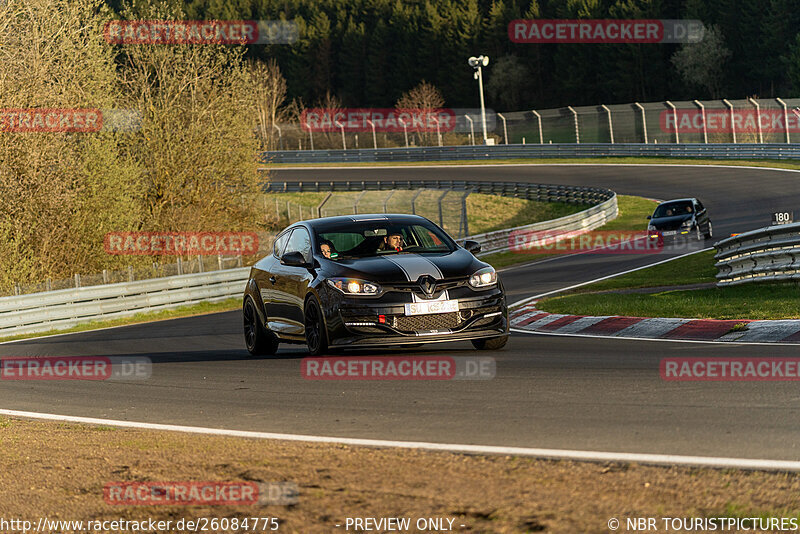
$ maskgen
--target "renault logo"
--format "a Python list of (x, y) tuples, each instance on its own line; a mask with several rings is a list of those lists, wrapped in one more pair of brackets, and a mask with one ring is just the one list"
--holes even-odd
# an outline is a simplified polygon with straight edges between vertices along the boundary
[(419, 285), (421, 289), (427, 296), (431, 296), (435, 291), (436, 285), (436, 281), (430, 276), (426, 275), (420, 277), (418, 281)]

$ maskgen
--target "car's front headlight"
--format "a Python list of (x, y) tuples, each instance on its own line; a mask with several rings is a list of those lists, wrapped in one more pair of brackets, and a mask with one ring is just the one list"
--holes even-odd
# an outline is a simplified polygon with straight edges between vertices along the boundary
[(375, 283), (357, 279), (341, 278), (331, 278), (326, 281), (330, 286), (348, 295), (378, 295), (381, 291), (381, 287)]
[(681, 224), (682, 229), (683, 228), (688, 228), (692, 227), (694, 222), (692, 219), (689, 219), (685, 221)]
[(655, 231), (656, 229), (654, 225), (650, 224), (648, 224), (647, 229), (649, 231)]
[(497, 273), (493, 267), (486, 267), (475, 272), (469, 279), (469, 283), (472, 287), (479, 288), (484, 288), (496, 284), (497, 280)]

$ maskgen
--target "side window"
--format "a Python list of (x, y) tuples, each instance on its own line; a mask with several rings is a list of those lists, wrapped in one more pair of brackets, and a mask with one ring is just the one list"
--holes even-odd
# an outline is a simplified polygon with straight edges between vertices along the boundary
[(309, 234), (305, 228), (300, 227), (294, 229), (289, 240), (286, 248), (284, 254), (297, 251), (301, 252), (306, 261), (310, 262), (312, 259), (311, 242)]
[(696, 203), (696, 208), (698, 212), (704, 210), (704, 208), (701, 202), (698, 200)]
[(287, 231), (282, 234), (276, 238), (273, 249), (273, 253), (276, 258), (280, 258), (286, 245), (290, 232)]

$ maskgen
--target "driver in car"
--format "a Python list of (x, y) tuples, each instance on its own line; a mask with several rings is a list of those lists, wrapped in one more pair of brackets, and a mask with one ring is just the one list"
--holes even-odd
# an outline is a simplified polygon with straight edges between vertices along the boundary
[(401, 232), (396, 230), (390, 230), (384, 238), (383, 242), (381, 246), (381, 250), (394, 250), (398, 252), (402, 251), (403, 247), (403, 237)]

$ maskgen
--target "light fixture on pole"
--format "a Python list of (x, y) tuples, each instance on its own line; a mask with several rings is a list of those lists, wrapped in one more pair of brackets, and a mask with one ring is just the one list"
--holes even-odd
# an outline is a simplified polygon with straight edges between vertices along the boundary
[(490, 57), (483, 55), (476, 57), (470, 57), (468, 60), (469, 65), (475, 69), (474, 78), (478, 81), (480, 98), (483, 135), (484, 144), (494, 144), (494, 139), (489, 140), (487, 133), (486, 119), (484, 97), (482, 74), (482, 68), (488, 65)]

